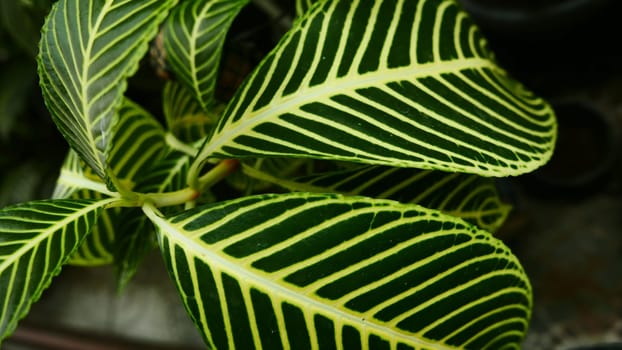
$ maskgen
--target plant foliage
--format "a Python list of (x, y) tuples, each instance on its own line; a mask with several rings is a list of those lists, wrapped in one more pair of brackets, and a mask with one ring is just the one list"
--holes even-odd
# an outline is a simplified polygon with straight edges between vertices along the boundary
[[(92, 265), (115, 263), (121, 287), (130, 281), (142, 258), (157, 245), (187, 310), (210, 349), (518, 349), (528, 327), (532, 303), (530, 282), (515, 255), (491, 233), (500, 227), (509, 212), (490, 177), (520, 175), (544, 164), (551, 156), (556, 136), (556, 120), (549, 105), (510, 77), (497, 63), (477, 27), (453, 0), (349, 0), (295, 1), (297, 17), (291, 28), (244, 81), (230, 101), (217, 101), (218, 78), (226, 40), (247, 0), (101, 0), (87, 1), (57, 0), (45, 20), (38, 58), (40, 84), (49, 113), (71, 148), (60, 171), (52, 200), (28, 202), (0, 210), (0, 336), (5, 339), (65, 263)], [(163, 123), (125, 95), (129, 79), (143, 63), (150, 41), (168, 73), (162, 92)]]

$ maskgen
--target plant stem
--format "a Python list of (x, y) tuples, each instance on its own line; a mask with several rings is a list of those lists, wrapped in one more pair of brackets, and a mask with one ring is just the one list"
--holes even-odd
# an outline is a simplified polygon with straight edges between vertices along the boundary
[(115, 207), (140, 207), (148, 203), (149, 203), (155, 207), (162, 207), (178, 205), (194, 201), (201, 194), (196, 190), (189, 187), (180, 190), (171, 192), (159, 193), (132, 193), (133, 196), (121, 198), (107, 206), (108, 208)]
[(145, 215), (154, 223), (159, 221), (162, 220), (163, 215), (158, 209), (158, 208), (151, 203), (147, 202), (142, 205), (142, 209)]
[(233, 172), (237, 169), (239, 165), (239, 161), (235, 159), (224, 159), (209, 171), (198, 179), (197, 183), (198, 189), (202, 190), (210, 187), (224, 178)]
[(194, 200), (200, 196), (200, 192), (192, 188), (188, 187), (181, 190), (176, 191), (172, 192), (162, 193), (148, 193), (143, 195), (143, 203), (149, 202), (158, 207), (172, 206), (186, 203)]
[(172, 133), (168, 132), (165, 136), (165, 143), (173, 149), (181, 152), (190, 156), (195, 156), (198, 150), (189, 145), (183, 142), (174, 136)]

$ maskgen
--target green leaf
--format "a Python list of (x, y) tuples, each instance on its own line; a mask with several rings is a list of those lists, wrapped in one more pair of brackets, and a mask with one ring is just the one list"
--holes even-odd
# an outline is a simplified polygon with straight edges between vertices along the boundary
[(114, 199), (102, 200), (104, 201), (80, 200), (54, 200), (29, 202), (0, 210), (0, 292), (0, 341), (12, 333), (18, 322), (28, 311), (32, 303), (39, 299), (42, 292), (51, 282), (52, 278), (60, 272), (61, 267), (82, 241), (92, 228), (101, 209)]
[[(136, 182), (148, 173), (148, 168), (163, 155), (165, 144), (165, 133), (161, 125), (143, 108), (127, 99), (125, 99), (119, 111), (120, 119), (113, 131), (111, 145), (112, 149), (109, 155), (111, 171), (114, 175), (132, 190)], [(55, 198), (67, 198), (77, 190), (86, 188), (92, 184), (86, 182), (99, 182), (97, 176), (80, 158), (74, 150), (70, 150), (62, 166), (53, 196)]]
[[(148, 174), (141, 179), (136, 188), (144, 193), (155, 193), (172, 192), (184, 189), (188, 187), (186, 180), (188, 171), (193, 157), (185, 153), (171, 149), (169, 149), (165, 157), (153, 165), (150, 169)], [(206, 203), (213, 202), (215, 198), (212, 192), (205, 188), (196, 200), (197, 203)], [(183, 210), (183, 205), (161, 208), (166, 213), (174, 213)]]
[(318, 349), (340, 348), (347, 349), (517, 349), (526, 331), (531, 308), (531, 288), (524, 272), (514, 255), (499, 240), (459, 219), (414, 205), (404, 205), (393, 201), (331, 195), (291, 193), (293, 194), (255, 196), (197, 208), (168, 219), (160, 216), (149, 205), (143, 208), (156, 226), (163, 255), (188, 311), (210, 347), (217, 349)]
[(56, 124), (71, 146), (99, 177), (106, 178), (106, 171), (109, 166), (110, 141), (114, 126), (118, 118), (117, 111), (121, 106), (128, 79), (137, 69), (139, 61), (147, 51), (149, 40), (156, 35), (158, 24), (163, 21), (169, 9), (176, 4), (177, 0), (145, 0), (141, 1), (101, 0), (85, 1), (59, 0), (53, 7), (44, 25), (38, 60), (41, 86), (46, 104)]
[(312, 160), (307, 159), (277, 158), (268, 158), (264, 159), (247, 160), (243, 163), (243, 169), (251, 169), (248, 171), (255, 171), (266, 175), (266, 179), (259, 176), (252, 176), (256, 173), (235, 172), (227, 177), (227, 182), (233, 187), (240, 192), (248, 194), (255, 193), (264, 193), (275, 184), (282, 187), (278, 182), (282, 179), (288, 179), (300, 173), (310, 167)]
[(119, 290), (123, 290), (135, 275), (139, 266), (148, 254), (154, 250), (157, 246), (153, 229), (148, 220), (138, 208), (125, 208), (118, 218), (116, 229), (116, 238), (113, 244), (113, 253), (117, 274), (117, 282)]
[[(109, 155), (111, 170), (120, 181), (130, 189), (136, 188), (136, 183), (149, 173), (149, 168), (162, 157), (164, 146), (164, 131), (160, 124), (147, 112), (135, 103), (125, 99), (119, 111), (120, 119), (114, 129), (112, 144), (112, 150)], [(95, 228), (78, 250), (71, 258), (70, 263), (75, 265), (88, 266), (104, 265), (113, 262), (119, 235), (132, 230), (134, 226), (129, 224), (127, 211), (119, 208), (113, 208), (104, 211)], [(105, 191), (105, 185), (79, 157), (75, 151), (71, 149), (61, 169), (57, 184), (53, 194), (53, 198), (67, 198), (82, 199), (103, 198), (101, 193), (94, 190), (98, 188), (108, 195), (113, 195)], [(136, 233), (137, 237), (143, 233)], [(140, 227), (145, 225), (136, 224)]]
[(109, 166), (117, 178), (129, 182), (132, 187), (140, 179), (148, 173), (148, 169), (152, 164), (163, 156), (165, 145), (165, 132), (160, 123), (148, 112), (140, 106), (125, 98), (118, 113), (120, 119), (114, 129), (112, 141), (112, 149), (109, 155)]
[(191, 91), (205, 111), (209, 110), (214, 101), (214, 92), (222, 50), (226, 35), (230, 26), (238, 13), (250, 0), (198, 0), (196, 1), (185, 1), (173, 10), (164, 27), (164, 45), (168, 63), (175, 74)]
[(90, 173), (87, 167), (76, 152), (70, 149), (61, 167), (57, 182), (52, 194), (52, 198), (59, 199), (69, 198), (77, 191), (84, 187), (84, 182), (97, 181), (86, 174)]
[(148, 174), (141, 178), (137, 188), (144, 192), (159, 193), (176, 191), (186, 187), (186, 176), (192, 157), (178, 151), (168, 150), (165, 156), (149, 168)]
[(182, 141), (192, 143), (208, 136), (220, 115), (219, 111), (204, 111), (198, 103), (195, 98), (185, 86), (177, 82), (169, 81), (165, 85), (163, 92), (163, 110), (168, 129), (178, 138)]
[(488, 176), (517, 175), (531, 170), (545, 163), (551, 157), (556, 135), (556, 123), (551, 107), (511, 78), (495, 62), (480, 32), (453, 0), (381, 1), (323, 1), (301, 18), (249, 78), (231, 101), (210, 140), (206, 142), (190, 172), (194, 173), (208, 157), (305, 157), (351, 161), (372, 164), (472, 173)]
[(427, 208), (436, 209), (450, 215), (459, 217), (490, 232), (495, 232), (506, 219), (511, 207), (501, 201), (494, 179), (481, 177), (476, 175), (425, 170), (371, 166), (366, 166), (350, 169), (310, 175), (292, 179), (272, 175), (270, 171), (243, 165), (243, 172), (250, 177), (277, 185), (292, 191), (323, 193), (336, 193), (352, 196), (360, 195), (373, 198), (398, 200), (403, 203), (415, 203)]
[[(82, 242), (78, 248), (69, 258), (66, 263), (77, 266), (85, 266), (90, 267), (110, 264), (114, 261), (113, 252), (114, 243), (116, 239), (118, 227), (121, 223), (120, 219), (122, 208), (111, 208), (102, 210), (96, 223), (93, 227), (90, 233)], [(76, 200), (102, 200), (108, 198), (97, 192), (86, 190), (78, 190), (68, 198)]]
[(299, 17), (304, 15), (310, 9), (313, 4), (317, 2), (317, 0), (295, 0), (296, 9), (296, 13)]

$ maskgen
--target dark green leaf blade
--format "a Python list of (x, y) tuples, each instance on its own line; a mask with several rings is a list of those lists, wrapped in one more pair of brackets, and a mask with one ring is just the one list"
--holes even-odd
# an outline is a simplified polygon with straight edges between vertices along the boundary
[(350, 161), (372, 164), (472, 173), (487, 176), (505, 176), (522, 174), (542, 165), (550, 158), (556, 138), (556, 122), (551, 107), (513, 79), (497, 65), (480, 32), (454, 0), (383, 1), (361, 1), (337, 0), (320, 2), (296, 22), (292, 29), (247, 80), (230, 103), (210, 140), (204, 144), (191, 173), (208, 157), (304, 157)]
[[(152, 165), (158, 162), (163, 155), (165, 145), (163, 128), (154, 117), (138, 105), (125, 98), (119, 111), (120, 120), (115, 126), (112, 138), (112, 149), (109, 155), (111, 171), (115, 176), (128, 189), (136, 189), (137, 183), (143, 181), (144, 176), (149, 176)], [(70, 264), (85, 266), (95, 266), (113, 263), (119, 235), (133, 227), (126, 222), (128, 218), (127, 210), (123, 210), (119, 208), (110, 208), (101, 213), (100, 219), (90, 235), (86, 239), (70, 260)], [(96, 186), (105, 191), (105, 185), (79, 157), (74, 150), (70, 150), (63, 165), (52, 198), (95, 199), (101, 198), (112, 193), (101, 193), (91, 189)], [(131, 237), (143, 237), (138, 233), (130, 232)], [(138, 228), (145, 226), (137, 223)]]
[(297, 16), (301, 16), (305, 14), (311, 7), (314, 3), (319, 2), (316, 0), (295, 0), (296, 10), (296, 12)]
[(161, 217), (148, 205), (144, 210), (156, 226), (163, 255), (188, 311), (211, 348), (265, 349), (314, 348), (320, 343), (333, 343), (329, 348), (376, 348), (375, 343), (386, 349), (517, 349), (527, 328), (531, 305), (531, 288), (524, 272), (516, 258), (499, 240), (459, 219), (414, 205), (405, 205), (392, 201), (332, 195), (292, 193), (283, 195), (254, 196), (194, 209), (168, 219)]
[(118, 290), (123, 290), (135, 275), (140, 265), (148, 254), (156, 248), (157, 244), (152, 226), (139, 208), (125, 208), (118, 216), (116, 228), (116, 235), (112, 251), (116, 269)]
[(164, 28), (164, 44), (167, 60), (176, 75), (192, 92), (204, 111), (208, 111), (214, 101), (214, 92), (223, 45), (229, 27), (240, 10), (247, 4), (250, 0), (199, 0), (197, 1), (186, 1), (173, 10)]
[(439, 210), (447, 214), (461, 218), (489, 232), (495, 232), (505, 220), (511, 208), (508, 204), (503, 203), (496, 187), (494, 179), (481, 177), (477, 175), (414, 169), (376, 166), (367, 166), (316, 174), (290, 179), (272, 175), (269, 170), (243, 165), (243, 172), (250, 177), (277, 185), (292, 191), (323, 193), (336, 193), (352, 196), (360, 195), (373, 198), (397, 200), (403, 203), (415, 203), (427, 208)]
[(128, 78), (136, 71), (139, 61), (148, 50), (148, 42), (157, 32), (157, 26), (166, 16), (169, 9), (176, 4), (177, 0), (150, 0), (138, 1), (104, 0), (83, 1), (59, 0), (53, 7), (44, 25), (38, 60), (41, 86), (46, 104), (57, 126), (71, 146), (99, 177), (105, 178), (108, 165), (108, 155), (111, 148), (110, 141), (117, 118), (116, 114), (121, 105)]
[(38, 299), (43, 291), (50, 283), (53, 277), (60, 272), (61, 267), (80, 244), (96, 222), (98, 215), (104, 206), (115, 200), (113, 198), (101, 201), (87, 200), (57, 200), (35, 201), (0, 209), (0, 300), (2, 307), (0, 314), (0, 340), (5, 338), (13, 332), (18, 321), (28, 312), (30, 305)]

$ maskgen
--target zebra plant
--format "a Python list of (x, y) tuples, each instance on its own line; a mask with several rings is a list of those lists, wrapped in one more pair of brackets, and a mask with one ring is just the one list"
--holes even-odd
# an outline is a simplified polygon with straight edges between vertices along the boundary
[[(515, 255), (491, 233), (501, 225), (509, 210), (496, 191), (493, 178), (523, 174), (541, 166), (550, 158), (556, 136), (556, 122), (550, 106), (511, 78), (496, 63), (477, 27), (453, 0), (332, 0), (296, 2), (298, 16), (291, 28), (249, 76), (223, 110), (215, 94), (223, 43), (235, 17), (249, 0), (57, 0), (44, 23), (38, 59), (40, 83), (49, 113), (71, 147), (62, 167), (52, 199), (19, 204), (0, 210), (0, 336), (6, 339), (65, 263), (89, 266), (116, 263), (122, 285), (130, 279), (142, 257), (157, 245), (183, 302), (209, 349), (518, 349), (528, 327), (532, 304), (530, 282)], [(127, 83), (155, 39), (175, 79), (167, 81), (162, 95), (163, 123), (124, 95)], [(218, 189), (226, 187), (240, 196), (220, 198)]]

